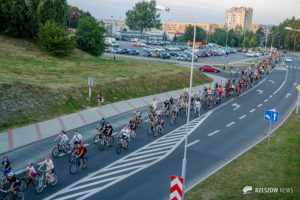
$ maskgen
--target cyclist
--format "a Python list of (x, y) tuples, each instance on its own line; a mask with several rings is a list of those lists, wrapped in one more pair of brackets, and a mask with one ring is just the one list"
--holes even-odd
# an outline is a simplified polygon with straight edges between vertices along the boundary
[(82, 144), (83, 142), (83, 136), (76, 130), (75, 129), (74, 135), (71, 141), (73, 144), (74, 142), (74, 145), (78, 144)]
[(36, 174), (36, 171), (33, 165), (33, 162), (29, 162), (27, 168), (26, 166), (25, 170), (27, 173), (26, 178), (28, 181), (29, 182), (33, 182), (34, 178)]
[[(97, 129), (101, 132), (103, 128), (104, 128), (107, 123), (105, 119), (106, 118), (102, 118), (99, 123), (97, 127)], [(99, 129), (99, 127), (100, 127), (100, 128)]]
[(129, 127), (131, 131), (131, 137), (132, 135), (134, 138), (134, 134), (136, 130), (136, 123), (135, 119), (131, 119), (131, 121), (130, 119), (128, 125), (129, 123)]
[(155, 111), (157, 107), (157, 103), (158, 103), (156, 98), (154, 98), (152, 102), (152, 106)]
[(134, 117), (137, 123), (140, 125), (141, 121), (142, 114), (141, 113), (139, 109), (138, 109), (134, 111)]
[(113, 132), (113, 129), (112, 124), (111, 126), (108, 122), (105, 127), (105, 131), (104, 129), (103, 133), (105, 137), (110, 137), (111, 136)]
[(175, 104), (174, 103), (174, 99), (171, 97), (170, 96), (169, 103), (171, 105)]
[(164, 119), (162, 117), (158, 117), (160, 118), (157, 118), (157, 125), (156, 129), (161, 131), (162, 133), (164, 126)]
[(59, 141), (59, 146), (63, 148), (66, 144), (68, 144), (69, 139), (65, 131), (63, 130), (62, 129), (58, 136), (55, 140), (56, 141), (60, 140)]
[(16, 195), (16, 191), (19, 187), (21, 183), (19, 179), (15, 176), (14, 172), (9, 172), (7, 175), (7, 177), (4, 182), (1, 183), (1, 187), (3, 187), (4, 184), (9, 183), (10, 183), (10, 193), (9, 195), (11, 200)]
[(4, 172), (3, 173), (5, 177), (7, 176), (10, 171), (11, 173), (12, 167), (11, 169), (11, 164), (9, 160), (8, 156), (4, 156), (3, 159), (2, 164), (0, 165), (4, 166)]
[(87, 149), (84, 145), (80, 144), (77, 144), (75, 148), (74, 156), (75, 154), (77, 159), (78, 158), (79, 158), (80, 164), (79, 168), (81, 168), (81, 167), (83, 163), (83, 159), (87, 151)]
[(200, 114), (201, 104), (200, 99), (201, 98), (197, 98), (194, 105), (195, 107), (195, 113), (199, 112), (198, 113), (199, 116)]
[(40, 169), (44, 166), (46, 166), (46, 171), (45, 176), (46, 176), (44, 184), (45, 188), (48, 182), (51, 178), (53, 174), (54, 172), (55, 174), (55, 168), (53, 162), (49, 156), (48, 155), (45, 159), (45, 161), (41, 163), (38, 169), (38, 170), (42, 170)]
[(123, 141), (122, 145), (124, 149), (127, 149), (130, 138), (130, 130), (127, 125), (124, 125), (124, 126), (119, 135), (118, 136), (118, 137), (123, 139)]

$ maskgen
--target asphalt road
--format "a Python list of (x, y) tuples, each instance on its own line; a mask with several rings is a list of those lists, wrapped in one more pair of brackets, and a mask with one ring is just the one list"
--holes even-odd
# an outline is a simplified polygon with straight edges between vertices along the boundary
[[(270, 76), (256, 88), (237, 99), (233, 101), (213, 112), (210, 112), (203, 116), (203, 120), (199, 119), (191, 122), (191, 126), (196, 130), (189, 136), (188, 160), (186, 182), (188, 188), (230, 161), (246, 149), (250, 147), (266, 136), (269, 130), (269, 123), (264, 120), (264, 112), (269, 109), (276, 109), (280, 114), (280, 122), (286, 118), (295, 104), (297, 93), (295, 89), (295, 84), (300, 83), (300, 63), (293, 64), (298, 68), (288, 68), (288, 70), (274, 70)], [(149, 144), (113, 163), (95, 172), (81, 179), (69, 186), (52, 195), (48, 199), (65, 199), (69, 198), (88, 199), (99, 199), (103, 200), (116, 199), (128, 200), (137, 199), (149, 200), (158, 199), (168, 199), (170, 182), (170, 175), (181, 175), (181, 165), (183, 154), (183, 137), (185, 133), (184, 126), (158, 139), (153, 143)], [(139, 142), (144, 139), (138, 138)], [(236, 103), (239, 106), (232, 106)], [(274, 128), (276, 124), (271, 125)], [(272, 145), (272, 138), (270, 145)]]
[[(59, 178), (58, 184), (54, 187), (47, 186), (41, 195), (34, 194), (34, 189), (31, 185), (25, 193), (27, 199), (99, 199), (104, 200), (115, 199), (134, 200), (167, 199), (168, 197), (171, 175), (180, 175), (183, 152), (183, 140), (186, 128), (182, 126), (186, 119), (182, 117), (177, 125), (171, 127), (168, 123), (164, 135), (155, 140), (153, 136), (147, 135), (146, 124), (137, 131), (137, 139), (130, 143), (129, 150), (118, 156), (115, 152), (115, 146), (100, 152), (92, 143), (92, 138), (95, 134), (95, 123), (78, 130), (83, 134), (88, 144), (88, 155), (89, 163), (87, 169), (78, 171), (76, 175), (69, 175), (68, 169), (69, 164), (66, 156), (54, 160)], [(276, 108), (280, 113), (280, 120), (285, 119), (296, 100), (295, 83), (300, 84), (300, 63), (298, 59), (293, 65), (298, 67), (285, 70), (276, 70), (256, 88), (237, 99), (211, 112), (206, 113), (202, 112), (202, 118), (193, 119), (190, 126), (194, 130), (189, 138), (188, 159), (186, 182), (188, 188), (211, 173), (268, 134), (269, 124), (263, 118), (265, 110)], [(20, 169), (21, 165), (31, 160), (37, 162), (50, 153), (55, 143), (52, 138), (44, 140), (21, 148), (11, 152), (7, 155), (14, 161), (13, 165), (15, 169)], [(127, 113), (108, 119), (115, 126), (115, 131), (119, 131), (122, 125), (128, 121), (132, 113)], [(144, 117), (147, 108), (143, 110)], [(239, 106), (232, 106), (235, 102)]]

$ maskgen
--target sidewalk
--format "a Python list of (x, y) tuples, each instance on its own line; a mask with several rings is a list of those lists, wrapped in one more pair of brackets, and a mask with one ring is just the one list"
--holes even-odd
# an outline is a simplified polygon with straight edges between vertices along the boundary
[[(183, 89), (177, 90), (143, 97), (126, 100), (102, 106), (101, 108), (97, 107), (84, 110), (72, 114), (61, 116), (57, 118), (18, 128), (8, 130), (4, 132), (0, 133), (0, 154), (37, 141), (56, 135), (60, 130), (70, 131), (68, 130), (76, 129), (95, 122), (99, 121), (103, 117), (108, 118), (114, 116), (139, 108), (143, 107), (148, 106), (152, 103), (153, 98), (157, 98), (159, 103), (163, 102), (165, 100), (171, 98), (169, 97), (177, 98), (183, 93)], [(225, 78), (210, 74), (206, 74), (216, 82), (220, 80), (225, 82)], [(193, 91), (197, 91), (210, 84), (205, 84), (199, 86), (193, 87)]]

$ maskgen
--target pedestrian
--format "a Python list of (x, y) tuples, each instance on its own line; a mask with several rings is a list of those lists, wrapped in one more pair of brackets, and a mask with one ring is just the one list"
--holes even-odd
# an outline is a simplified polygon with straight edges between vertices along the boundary
[(104, 98), (101, 92), (101, 90), (98, 94), (98, 106), (101, 107), (102, 105), (103, 103), (104, 105)]

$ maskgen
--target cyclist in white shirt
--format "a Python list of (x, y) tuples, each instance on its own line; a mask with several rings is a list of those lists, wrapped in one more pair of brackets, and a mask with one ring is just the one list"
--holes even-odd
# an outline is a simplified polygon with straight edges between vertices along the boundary
[(68, 144), (69, 139), (68, 136), (67, 136), (65, 131), (63, 130), (59, 133), (58, 137), (54, 140), (57, 141), (59, 140), (59, 144), (62, 148), (63, 147), (67, 144)]
[(201, 103), (199, 98), (197, 98), (195, 102), (195, 106), (194, 104), (195, 108), (195, 114), (197, 111), (199, 116), (200, 115)]
[(71, 141), (71, 143), (74, 143), (75, 145), (78, 144), (82, 144), (83, 142), (83, 136), (76, 130), (75, 129), (74, 135)]
[(45, 173), (46, 177), (44, 185), (45, 183), (45, 186), (47, 182), (48, 184), (48, 180), (51, 178), (53, 173), (55, 173), (55, 168), (53, 162), (48, 155), (45, 159), (45, 161), (41, 163), (41, 164), (38, 169), (38, 170), (42, 170), (40, 169), (44, 166), (46, 166), (46, 175)]
[(25, 172), (27, 172), (26, 178), (28, 181), (29, 182), (33, 182), (34, 178), (36, 174), (36, 171), (33, 165), (33, 162), (29, 162), (28, 165), (23, 172), (27, 171)]
[(123, 145), (124, 148), (127, 148), (130, 138), (130, 130), (127, 125), (124, 125), (124, 126), (119, 135), (120, 138), (121, 136), (124, 142)]

